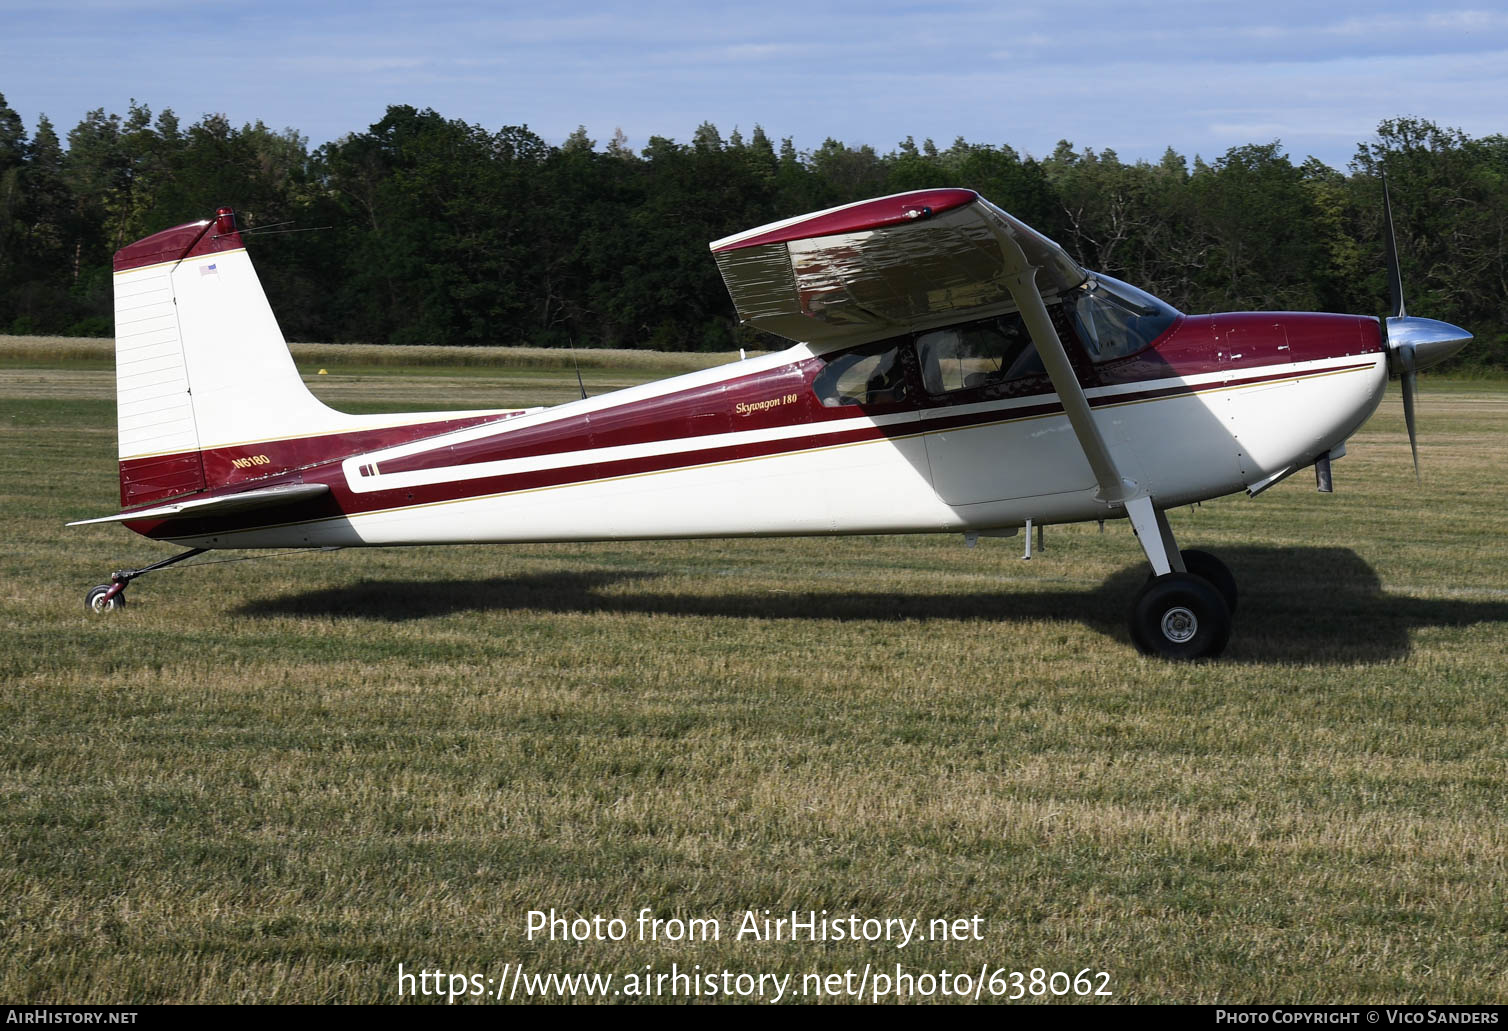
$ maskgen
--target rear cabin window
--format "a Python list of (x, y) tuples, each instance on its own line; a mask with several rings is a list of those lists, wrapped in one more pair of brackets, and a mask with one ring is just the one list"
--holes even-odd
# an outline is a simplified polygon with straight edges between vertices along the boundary
[(930, 331), (916, 336), (916, 345), (924, 386), (929, 394), (942, 394), (985, 387), (1046, 373), (1027, 330), (1019, 315), (1011, 315)]
[(826, 359), (826, 367), (813, 382), (813, 390), (823, 405), (829, 407), (852, 405), (887, 405), (906, 401), (907, 394), (905, 373), (900, 356), (900, 349), (907, 341), (890, 340), (854, 349)]

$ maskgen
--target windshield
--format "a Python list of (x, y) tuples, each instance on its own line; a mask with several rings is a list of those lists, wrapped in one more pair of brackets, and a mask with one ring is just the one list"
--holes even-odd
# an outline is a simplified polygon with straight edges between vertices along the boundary
[(1143, 349), (1164, 333), (1180, 314), (1176, 309), (1147, 292), (1108, 276), (1092, 273), (1084, 284), (1064, 296), (1065, 303), (1072, 313), (1075, 329), (1094, 362), (1101, 363), (1133, 354)]

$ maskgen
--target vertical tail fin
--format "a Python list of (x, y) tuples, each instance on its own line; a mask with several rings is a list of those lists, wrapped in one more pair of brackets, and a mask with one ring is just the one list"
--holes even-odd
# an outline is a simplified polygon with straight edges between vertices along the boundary
[(229, 209), (221, 208), (214, 219), (182, 225), (150, 236), (116, 252), (114, 266), (120, 488), (123, 508), (265, 478), (393, 444), (524, 414), (524, 410), (510, 409), (355, 416), (332, 410), (313, 396), (301, 380)]
[(230, 209), (221, 208), (214, 219), (171, 228), (121, 249), (114, 258), (118, 423), (121, 500), (124, 507), (216, 487), (240, 478), (246, 462), (253, 462), (259, 475), (278, 471), (273, 460), (260, 453), (236, 458), (235, 448), (273, 438), (327, 433), (346, 428), (349, 418), (324, 406), (304, 387), (247, 253)]

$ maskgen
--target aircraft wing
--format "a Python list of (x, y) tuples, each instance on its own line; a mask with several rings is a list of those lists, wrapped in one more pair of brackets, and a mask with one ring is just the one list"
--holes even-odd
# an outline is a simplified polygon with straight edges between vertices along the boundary
[(1151, 525), (1150, 499), (1139, 485), (1121, 475), (1045, 306), (1046, 300), (1082, 284), (1088, 275), (1060, 246), (969, 190), (943, 189), (906, 193), (843, 206), (750, 230), (710, 244), (740, 316), (758, 328), (799, 341), (824, 343), (881, 330), (893, 332), (1018, 310), (1098, 483), (1097, 496), (1108, 505), (1123, 505), (1141, 530)]
[[(1013, 265), (1021, 255), (1036, 272), (1040, 294), (1050, 297), (1083, 283), (1087, 274), (1061, 247), (968, 189), (938, 189), (910, 192), (839, 207), (760, 227), (713, 242), (710, 246), (740, 317), (758, 328), (798, 341), (824, 342), (878, 329), (904, 329), (954, 314), (961, 320), (1015, 309), (1016, 305), (1006, 279), (1023, 270)], [(1019, 247), (1002, 247), (1002, 234)]]
[(314, 483), (310, 484), (293, 484), (256, 489), (239, 493), (208, 498), (193, 499), (141, 509), (132, 510), (105, 517), (71, 522), (68, 526), (143, 520), (164, 520), (221, 515), (244, 510), (277, 506), (305, 500), (328, 493), (330, 488), (325, 484)]

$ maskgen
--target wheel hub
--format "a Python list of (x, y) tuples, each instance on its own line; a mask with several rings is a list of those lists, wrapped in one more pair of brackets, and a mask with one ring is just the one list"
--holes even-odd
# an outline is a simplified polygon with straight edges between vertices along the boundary
[(1198, 618), (1188, 607), (1178, 606), (1165, 611), (1161, 621), (1161, 629), (1167, 639), (1176, 643), (1184, 643), (1194, 637), (1198, 630)]

